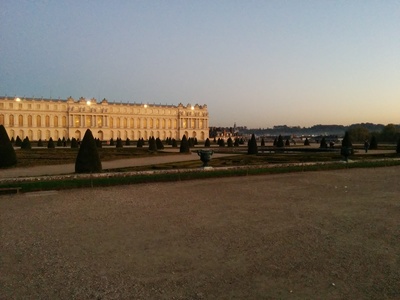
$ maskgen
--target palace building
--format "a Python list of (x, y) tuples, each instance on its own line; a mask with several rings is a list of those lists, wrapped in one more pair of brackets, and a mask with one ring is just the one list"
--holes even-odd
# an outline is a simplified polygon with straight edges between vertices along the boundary
[(95, 99), (87, 99), (82, 97), (77, 100), (70, 97), (65, 100), (55, 99), (22, 98), (10, 97), (0, 97), (0, 123), (5, 127), (10, 139), (18, 136), (22, 139), (28, 137), (31, 141), (40, 140), (48, 140), (51, 136), (53, 140), (73, 138), (82, 139), (87, 128), (91, 129), (94, 137), (103, 140), (118, 139), (116, 138), (135, 140), (142, 138), (146, 140), (152, 137), (163, 139), (172, 138), (180, 140), (185, 134), (187, 138), (195, 137), (199, 140), (206, 140), (209, 136), (209, 118), (207, 105), (159, 105), (128, 103), (111, 103), (105, 99), (99, 102)]

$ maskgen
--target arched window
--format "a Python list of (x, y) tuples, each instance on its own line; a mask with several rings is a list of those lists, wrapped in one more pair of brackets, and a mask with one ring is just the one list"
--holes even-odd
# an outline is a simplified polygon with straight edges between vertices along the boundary
[(4, 125), (4, 116), (2, 113), (0, 116), (0, 125)]
[(30, 115), (28, 115), (28, 127), (32, 127), (32, 116)]
[(65, 127), (66, 127), (66, 118), (64, 115), (62, 118), (62, 126)]
[(10, 126), (14, 126), (14, 117), (15, 116), (11, 115), (9, 117), (9, 124)]
[(18, 117), (18, 126), (23, 126), (23, 117), (24, 116), (20, 115)]
[(50, 117), (47, 115), (46, 114), (45, 121), (45, 126), (48, 127), (50, 126)]
[(59, 126), (58, 123), (58, 118), (56, 115), (54, 118), (54, 127), (58, 127)]
[(41, 117), (39, 114), (36, 119), (37, 127), (41, 127)]

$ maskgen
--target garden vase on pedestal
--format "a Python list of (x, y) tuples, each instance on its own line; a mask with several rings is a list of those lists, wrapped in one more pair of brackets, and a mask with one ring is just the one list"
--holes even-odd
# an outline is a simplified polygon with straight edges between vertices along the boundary
[(208, 165), (208, 163), (211, 159), (212, 154), (213, 156), (213, 150), (198, 150), (197, 153), (200, 157), (200, 159), (203, 163), (203, 167), (207, 167)]

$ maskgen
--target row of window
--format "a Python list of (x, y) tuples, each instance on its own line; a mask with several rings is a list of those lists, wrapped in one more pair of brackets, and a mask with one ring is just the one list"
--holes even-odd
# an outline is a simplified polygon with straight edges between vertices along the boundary
[[(105, 119), (101, 116), (74, 116), (73, 121), (73, 127), (100, 127), (107, 126), (111, 128), (128, 128), (128, 121), (130, 128), (149, 128), (172, 129), (177, 129), (178, 125), (178, 121), (169, 119), (157, 119), (137, 118), (139, 119), (116, 118), (110, 117), (108, 120), (108, 125), (103, 123)], [(66, 116), (60, 117), (54, 115), (53, 120), (52, 124), (49, 116), (47, 114), (44, 118), (38, 114), (35, 118), (36, 122), (35, 127), (67, 127), (67, 120)], [(21, 127), (25, 126), (32, 127), (33, 123), (34, 117), (30, 115), (27, 116), (27, 120), (25, 121), (23, 116), (20, 114), (17, 118), (12, 115), (8, 115), (8, 126), (17, 126)], [(201, 128), (205, 125), (202, 119), (198, 120), (198, 125), (194, 119), (182, 119), (182, 128)], [(0, 125), (5, 125), (5, 119), (4, 115), (0, 115)]]

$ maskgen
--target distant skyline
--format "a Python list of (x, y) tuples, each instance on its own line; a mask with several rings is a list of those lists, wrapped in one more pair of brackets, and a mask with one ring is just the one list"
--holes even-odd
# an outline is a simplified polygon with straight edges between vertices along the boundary
[(102, 99), (106, 97), (109, 101), (166, 104), (207, 104), (210, 115), (210, 126), (246, 126), (250, 128), (264, 128), (281, 125), (308, 127), (317, 124), (348, 124), (368, 122), (380, 124), (400, 123), (400, 0), (372, 1), (368, 0), (338, 1), (279, 0), (275, 1), (121, 1), (38, 1), (2, 0), (0, 6), (0, 95), (53, 98), (82, 97)]

